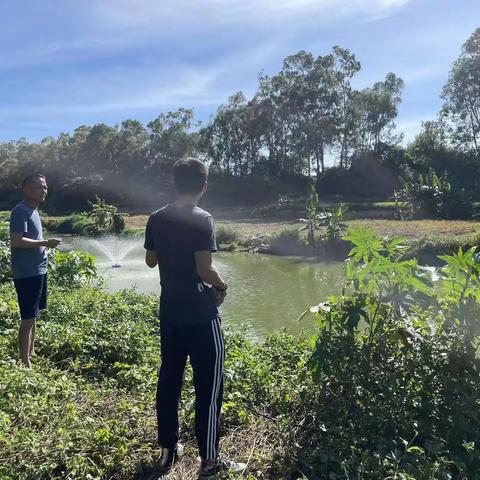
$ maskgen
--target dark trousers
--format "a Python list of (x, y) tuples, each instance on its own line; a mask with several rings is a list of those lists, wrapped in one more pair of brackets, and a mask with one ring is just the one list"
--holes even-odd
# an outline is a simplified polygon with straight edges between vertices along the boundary
[(193, 371), (196, 398), (195, 429), (198, 445), (202, 459), (213, 460), (217, 457), (219, 438), (220, 414), (223, 395), (223, 372), (225, 352), (222, 330), (218, 315), (212, 322), (200, 325), (186, 326), (176, 326), (168, 322), (161, 322), (161, 344), (162, 362), (159, 375), (156, 400), (158, 431), (158, 441), (161, 446), (168, 448), (174, 448), (178, 440), (179, 434), (178, 408), (187, 357), (189, 356)]

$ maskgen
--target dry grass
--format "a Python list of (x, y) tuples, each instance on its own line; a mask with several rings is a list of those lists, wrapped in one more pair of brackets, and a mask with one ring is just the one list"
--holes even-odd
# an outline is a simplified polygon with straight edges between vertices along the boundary
[[(247, 464), (247, 468), (243, 473), (235, 475), (230, 474), (228, 478), (238, 480), (262, 480), (271, 478), (268, 474), (268, 468), (265, 467), (273, 457), (275, 453), (272, 448), (272, 438), (265, 420), (259, 419), (247, 427), (239, 428), (226, 432), (222, 438), (220, 447), (223, 454), (230, 458)], [(200, 465), (197, 448), (195, 441), (191, 440), (185, 444), (184, 454), (168, 475), (161, 477), (164, 480), (197, 480)], [(156, 480), (157, 478), (153, 472), (148, 475), (144, 475), (141, 480)]]
[[(421, 220), (405, 221), (381, 219), (358, 219), (345, 222), (351, 227), (361, 226), (371, 229), (380, 236), (401, 236), (413, 241), (424, 238), (440, 241), (451, 240), (466, 241), (471, 240), (480, 233), (480, 222), (457, 220)], [(222, 226), (237, 231), (240, 241), (261, 235), (271, 235), (286, 229), (294, 229), (300, 226), (299, 222), (291, 221), (257, 221), (253, 219), (227, 220), (228, 216), (218, 215), (216, 219), (217, 226)], [(133, 215), (126, 218), (126, 228), (135, 229), (140, 233), (144, 229), (148, 219), (148, 215)], [(58, 220), (64, 217), (50, 217), (50, 219)]]
[(480, 233), (480, 222), (456, 220), (420, 220), (410, 221), (388, 220), (354, 220), (347, 223), (352, 227), (360, 226), (369, 228), (380, 236), (399, 237), (405, 237), (409, 239), (414, 240), (426, 237), (439, 240), (458, 239), (470, 237)]

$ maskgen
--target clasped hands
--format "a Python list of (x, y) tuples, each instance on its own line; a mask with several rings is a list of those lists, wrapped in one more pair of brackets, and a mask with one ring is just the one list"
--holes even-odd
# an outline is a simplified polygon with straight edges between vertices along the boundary
[(215, 297), (215, 302), (217, 307), (223, 304), (224, 301), (227, 295), (227, 290), (225, 289), (222, 290), (217, 288), (213, 286), (214, 293)]

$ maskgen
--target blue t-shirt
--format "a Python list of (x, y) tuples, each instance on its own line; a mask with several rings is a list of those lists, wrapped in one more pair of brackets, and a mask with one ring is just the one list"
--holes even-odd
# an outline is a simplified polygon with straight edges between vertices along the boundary
[[(46, 247), (30, 248), (28, 249), (11, 247), (12, 270), (13, 278), (18, 279), (36, 276), (46, 274), (48, 261)], [(16, 206), (12, 211), (10, 219), (10, 233), (22, 233), (24, 237), (34, 240), (43, 240), (43, 234), (42, 225), (39, 213), (37, 209), (32, 207), (24, 201)]]
[(195, 251), (217, 251), (213, 218), (209, 213), (194, 205), (179, 207), (172, 205), (167, 205), (151, 215), (148, 221), (145, 233), (145, 249), (155, 251), (159, 265), (161, 285), (160, 318), (162, 322), (172, 322), (178, 325), (188, 325), (211, 322), (218, 314), (213, 289), (206, 286), (196, 272)]

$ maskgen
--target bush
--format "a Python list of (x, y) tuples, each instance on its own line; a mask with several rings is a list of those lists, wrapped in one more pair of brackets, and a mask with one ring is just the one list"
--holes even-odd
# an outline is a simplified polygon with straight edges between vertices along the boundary
[(11, 254), (9, 242), (1, 241), (0, 239), (0, 285), (11, 280)]
[(101, 233), (98, 232), (89, 218), (84, 214), (75, 214), (57, 221), (47, 220), (46, 226), (50, 230), (60, 233), (64, 233), (80, 235), (92, 235)]
[[(127, 291), (112, 295), (91, 286), (62, 291), (52, 288), (49, 307), (45, 315), (38, 323), (37, 358), (32, 372), (27, 372), (15, 362), (17, 313), (12, 285), (3, 285), (0, 292), (0, 455), (0, 478), (16, 480), (74, 478), (133, 479), (140, 462), (148, 465), (155, 454), (155, 414), (152, 408), (160, 359), (157, 315), (158, 299)], [(308, 351), (306, 340), (284, 334), (272, 337), (263, 344), (255, 344), (247, 340), (244, 335), (226, 332), (227, 349), (224, 428), (237, 431), (255, 421), (254, 411), (267, 411), (274, 415), (286, 410), (295, 396), (298, 374), (294, 366), (305, 361)], [(187, 370), (181, 414), (186, 421), (194, 416), (194, 390), (191, 370)], [(192, 423), (182, 434), (188, 442), (194, 441)]]
[(49, 277), (55, 285), (65, 289), (69, 289), (80, 286), (98, 278), (97, 273), (94, 256), (86, 252), (65, 252), (57, 251), (50, 257), (49, 268)]
[(240, 241), (240, 236), (237, 230), (229, 226), (221, 225), (216, 227), (216, 240), (218, 245), (223, 245), (237, 243)]
[(476, 357), (480, 336), (480, 258), (475, 249), (442, 258), (446, 262), (439, 285), (433, 286), (429, 276), (414, 260), (402, 260), (404, 249), (402, 240), (381, 241), (365, 230), (349, 232), (346, 238), (354, 244), (347, 270), (348, 281), (343, 296), (333, 297), (314, 308), (320, 331), (308, 363), (316, 386), (305, 391), (305, 399), (297, 407), (293, 428), (286, 430), (290, 444), (298, 443), (295, 466), (310, 478), (390, 478), (419, 479), (476, 478), (480, 467), (480, 454), (476, 447), (480, 432), (480, 422), (476, 412), (480, 401), (479, 361)]
[[(57, 286), (68, 289), (74, 288), (98, 279), (95, 263), (95, 258), (91, 255), (85, 252), (63, 252), (49, 250), (49, 279)], [(0, 241), (0, 284), (8, 282), (12, 279), (11, 270), (11, 253), (9, 243)]]
[(270, 248), (272, 253), (282, 255), (296, 255), (313, 254), (314, 250), (312, 247), (308, 246), (306, 242), (297, 230), (289, 229), (285, 229), (271, 236)]
[(447, 179), (446, 175), (439, 178), (431, 168), (424, 176), (420, 175), (417, 181), (403, 181), (403, 185), (401, 189), (394, 194), (396, 202), (399, 219), (426, 218), (459, 219), (471, 219), (474, 213), (472, 198), (462, 189), (454, 189)]

